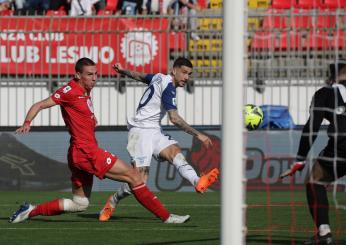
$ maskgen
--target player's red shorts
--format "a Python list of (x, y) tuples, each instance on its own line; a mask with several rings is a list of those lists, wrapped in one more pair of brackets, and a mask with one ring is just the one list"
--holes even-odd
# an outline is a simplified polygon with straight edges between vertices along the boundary
[(71, 180), (75, 187), (86, 186), (91, 186), (93, 182), (93, 175), (94, 175), (103, 180), (105, 173), (109, 171), (118, 159), (117, 157), (104, 149), (100, 148), (96, 145), (86, 146), (81, 147), (79, 146), (71, 145), (69, 149), (68, 156), (68, 164), (70, 169), (72, 173)]

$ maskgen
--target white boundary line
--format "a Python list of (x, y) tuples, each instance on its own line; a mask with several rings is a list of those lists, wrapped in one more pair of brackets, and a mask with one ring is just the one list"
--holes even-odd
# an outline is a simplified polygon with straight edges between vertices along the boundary
[(88, 231), (92, 230), (109, 231), (129, 231), (127, 230), (136, 231), (178, 231), (187, 230), (188, 228), (189, 232), (212, 232), (214, 231), (219, 233), (220, 229), (211, 228), (209, 229), (196, 229), (196, 227), (192, 227), (189, 229), (189, 227), (183, 226), (185, 227), (177, 228), (152, 228), (152, 227), (144, 229), (142, 228), (137, 228), (129, 227), (128, 229), (120, 228), (116, 227), (116, 230), (114, 227), (110, 228), (104, 227), (96, 228), (98, 227), (89, 227), (81, 228), (75, 227), (77, 228), (70, 227), (72, 228), (62, 227), (11, 227), (4, 227), (0, 228), (0, 232), (2, 230), (17, 230), (15, 231), (22, 230), (69, 230)]
[[(220, 204), (166, 204), (165, 202), (164, 206), (182, 207), (219, 207), (222, 205)], [(0, 207), (15, 207), (22, 204), (22, 202), (18, 202), (20, 203), (6, 204), (0, 204)], [(141, 207), (141, 205), (139, 204), (121, 204), (118, 206), (123, 207)], [(89, 207), (102, 207), (105, 205), (103, 204), (90, 204)]]

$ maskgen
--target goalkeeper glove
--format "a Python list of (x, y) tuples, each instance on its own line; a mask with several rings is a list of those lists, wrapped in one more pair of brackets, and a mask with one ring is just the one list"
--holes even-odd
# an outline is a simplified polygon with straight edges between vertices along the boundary
[(290, 169), (287, 170), (280, 175), (280, 177), (281, 179), (287, 176), (291, 176), (295, 174), (297, 171), (301, 171), (305, 166), (306, 162), (304, 161), (300, 161), (302, 162), (295, 162), (295, 163), (291, 165)]

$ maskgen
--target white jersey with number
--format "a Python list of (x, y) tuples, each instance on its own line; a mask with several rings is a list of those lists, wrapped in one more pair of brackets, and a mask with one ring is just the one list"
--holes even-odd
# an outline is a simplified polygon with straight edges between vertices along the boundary
[(172, 76), (159, 73), (154, 75), (150, 74), (146, 75), (145, 80), (148, 85), (148, 87), (145, 91), (139, 103), (135, 116), (131, 118), (128, 118), (128, 127), (130, 128), (134, 127), (143, 128), (161, 128), (161, 119), (165, 116), (167, 111), (177, 109), (176, 104), (176, 89), (173, 84)]

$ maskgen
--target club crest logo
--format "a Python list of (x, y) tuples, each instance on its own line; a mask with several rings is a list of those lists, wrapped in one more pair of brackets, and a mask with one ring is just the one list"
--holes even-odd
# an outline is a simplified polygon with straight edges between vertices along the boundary
[(153, 61), (158, 52), (158, 42), (155, 36), (150, 32), (142, 28), (138, 28), (140, 29), (135, 29), (125, 34), (121, 41), (121, 52), (126, 61), (127, 62), (134, 66), (143, 66)]

